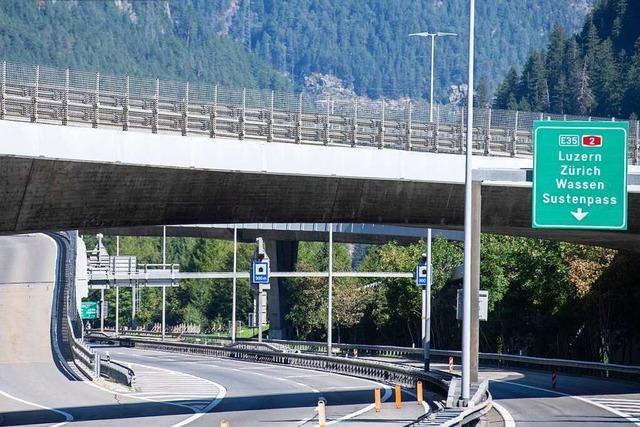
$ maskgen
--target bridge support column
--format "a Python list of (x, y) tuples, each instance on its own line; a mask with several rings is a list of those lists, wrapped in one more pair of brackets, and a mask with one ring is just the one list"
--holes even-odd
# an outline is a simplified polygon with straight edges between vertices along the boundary
[[(285, 317), (290, 308), (289, 297), (289, 279), (285, 278), (280, 278), (276, 279), (271, 279), (270, 284), (271, 288), (268, 292), (267, 317), (270, 325), (269, 334), (269, 338), (274, 339), (287, 339), (290, 335), (290, 328)], [(298, 241), (266, 241), (266, 251), (270, 258), (272, 271), (293, 271), (297, 262)]]
[(482, 181), (473, 181), (472, 186), (472, 210), (473, 214), (471, 232), (471, 308), (471, 338), (470, 342), (471, 346), (470, 363), (470, 380), (473, 384), (478, 382), (479, 346), (479, 302), (480, 268), (480, 247), (481, 225), (481, 195)]

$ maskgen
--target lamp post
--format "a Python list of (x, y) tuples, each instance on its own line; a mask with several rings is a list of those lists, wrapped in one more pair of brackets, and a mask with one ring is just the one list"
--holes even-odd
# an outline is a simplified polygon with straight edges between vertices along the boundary
[[(466, 147), (464, 231), (464, 266), (463, 291), (462, 351), (462, 375), (461, 398), (466, 407), (470, 397), (471, 363), (471, 328), (478, 325), (472, 325), (471, 318), (471, 304), (472, 298), (471, 277), (472, 213), (472, 149), (473, 127), (473, 100), (474, 78), (474, 52), (475, 42), (474, 38), (475, 16), (475, 0), (469, 0), (469, 30), (468, 53), (468, 84), (467, 107), (467, 124)], [(476, 299), (473, 304), (478, 304)]]
[(435, 38), (438, 37), (453, 36), (457, 36), (457, 33), (445, 32), (437, 32), (433, 33), (425, 32), (418, 33), (412, 33), (408, 36), (431, 37), (431, 52), (430, 75), (430, 97), (429, 122), (432, 123), (433, 121), (433, 102), (434, 80), (434, 73), (435, 51)]
[[(431, 290), (431, 229), (428, 229), (428, 233), (427, 254), (428, 258), (427, 262), (428, 268), (428, 276), (427, 284), (422, 291), (422, 339), (424, 355), (424, 365), (425, 371), (429, 371), (430, 357), (430, 318), (431, 306), (430, 302)], [(433, 105), (435, 52), (435, 37), (457, 36), (457, 33), (447, 32), (421, 32), (408, 34), (409, 36), (422, 37), (431, 37), (430, 81), (429, 114), (429, 122), (433, 124)]]

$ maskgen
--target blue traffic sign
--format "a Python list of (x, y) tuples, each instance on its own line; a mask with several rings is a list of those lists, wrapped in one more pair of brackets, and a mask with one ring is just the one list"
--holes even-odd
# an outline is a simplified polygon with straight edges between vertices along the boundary
[(425, 264), (418, 264), (416, 267), (416, 271), (415, 275), (416, 279), (416, 285), (421, 286), (427, 286), (428, 282), (428, 266)]
[(252, 263), (252, 273), (251, 275), (252, 283), (259, 284), (268, 284), (270, 277), (270, 262), (265, 259), (261, 260), (254, 260)]

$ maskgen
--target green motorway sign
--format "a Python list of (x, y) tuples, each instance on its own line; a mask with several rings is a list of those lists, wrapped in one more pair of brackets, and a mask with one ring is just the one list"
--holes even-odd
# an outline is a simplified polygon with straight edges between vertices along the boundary
[(589, 229), (627, 230), (627, 148), (628, 122), (535, 121), (533, 125), (534, 149), (533, 187), (532, 194), (532, 228)]
[(82, 301), (81, 304), (81, 319), (97, 319), (99, 316), (99, 303), (94, 301)]

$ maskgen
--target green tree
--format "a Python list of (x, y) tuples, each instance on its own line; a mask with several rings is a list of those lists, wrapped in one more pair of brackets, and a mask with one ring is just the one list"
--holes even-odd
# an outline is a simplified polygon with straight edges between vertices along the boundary
[(562, 114), (566, 112), (567, 84), (566, 67), (565, 63), (566, 57), (565, 50), (566, 44), (564, 31), (562, 27), (556, 24), (551, 33), (546, 55), (546, 67), (548, 86), (550, 95), (549, 112)]
[[(292, 295), (291, 310), (287, 317), (292, 323), (298, 337), (321, 339), (326, 336), (327, 326), (327, 303), (328, 287), (327, 280), (323, 278), (301, 278), (295, 280), (294, 285), (297, 291)], [(370, 293), (369, 287), (363, 285), (357, 280), (349, 278), (335, 278), (333, 289), (333, 325), (337, 333), (336, 338), (339, 343), (344, 334), (350, 332), (361, 321)], [(326, 271), (328, 267), (328, 245), (321, 243), (311, 243), (301, 242), (299, 247), (298, 262), (296, 267), (298, 271)], [(351, 267), (351, 258), (345, 245), (334, 244), (333, 251), (333, 268), (337, 271), (348, 271)]]
[(494, 107), (501, 109), (515, 109), (515, 103), (517, 103), (517, 94), (519, 77), (516, 69), (512, 66), (509, 70), (505, 79), (500, 85), (497, 91), (494, 103)]
[(523, 108), (524, 109), (536, 111), (548, 111), (549, 105), (549, 90), (547, 84), (544, 55), (540, 52), (535, 52), (526, 63), (523, 69), (518, 90)]
[(593, 52), (594, 58), (589, 70), (589, 76), (594, 96), (597, 101), (595, 111), (596, 114), (603, 116), (615, 116), (619, 114), (622, 96), (621, 77), (619, 67), (613, 51), (613, 46), (611, 40), (607, 39), (600, 43)]

